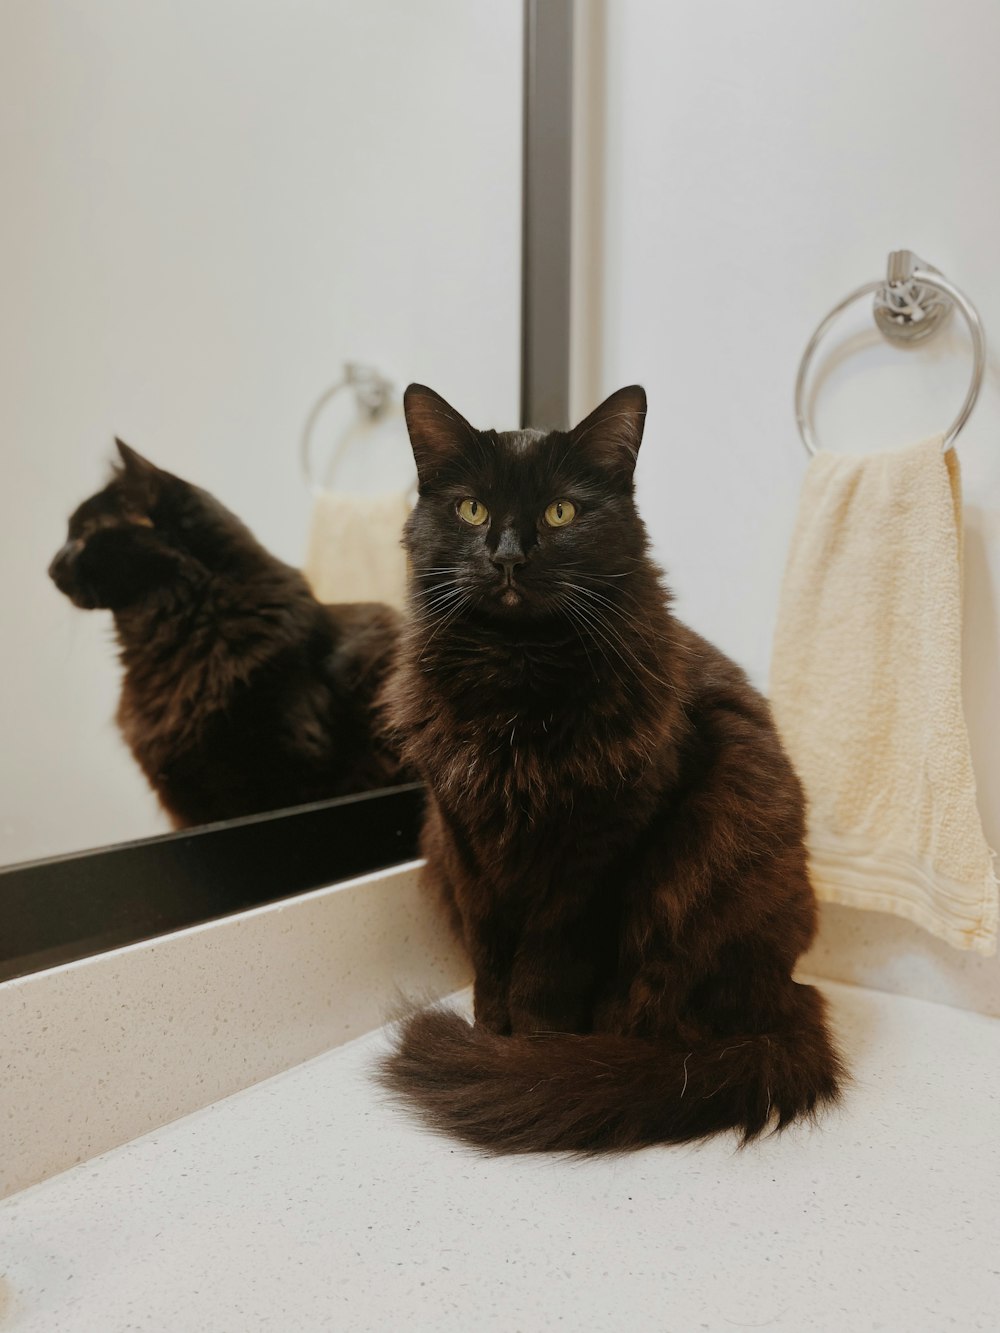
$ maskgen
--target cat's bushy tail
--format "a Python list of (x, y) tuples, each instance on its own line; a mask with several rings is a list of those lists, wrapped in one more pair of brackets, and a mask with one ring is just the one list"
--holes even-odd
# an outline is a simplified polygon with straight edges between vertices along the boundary
[(562, 1151), (580, 1154), (621, 1151), (659, 1143), (682, 1143), (728, 1129), (736, 1130), (746, 1143), (771, 1126), (779, 1128), (836, 1100), (845, 1071), (825, 1025), (823, 997), (811, 986), (795, 985), (792, 1015), (779, 1032), (717, 1039), (693, 1049), (609, 1033), (498, 1036), (474, 1025), (458, 1013), (442, 1008), (425, 1009), (401, 1021), (396, 1046), (381, 1066), (381, 1082), (415, 1109), (428, 1124), (479, 1148), (496, 1153)]

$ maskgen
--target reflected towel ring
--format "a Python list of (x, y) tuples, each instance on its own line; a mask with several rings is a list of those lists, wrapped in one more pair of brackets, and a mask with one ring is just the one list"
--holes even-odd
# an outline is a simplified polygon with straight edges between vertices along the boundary
[(316, 491), (317, 485), (312, 468), (312, 437), (317, 422), (330, 400), (343, 389), (353, 388), (356, 405), (360, 416), (374, 422), (384, 415), (391, 403), (393, 383), (372, 367), (348, 361), (344, 366), (343, 377), (328, 389), (316, 400), (307, 417), (303, 427), (300, 445), (300, 458), (303, 475), (309, 488)]
[(817, 444), (806, 413), (805, 392), (809, 368), (818, 344), (840, 314), (855, 301), (875, 293), (874, 316), (878, 328), (888, 340), (898, 345), (916, 345), (933, 336), (947, 320), (955, 307), (960, 311), (968, 326), (972, 342), (974, 364), (970, 385), (958, 414), (944, 435), (942, 451), (950, 449), (969, 418), (979, 396), (985, 368), (985, 339), (981, 320), (975, 308), (965, 295), (931, 266), (924, 263), (913, 252), (904, 250), (890, 253), (885, 279), (869, 283), (853, 291), (830, 311), (815, 330), (802, 355), (795, 384), (795, 414), (800, 435), (808, 454), (816, 456)]

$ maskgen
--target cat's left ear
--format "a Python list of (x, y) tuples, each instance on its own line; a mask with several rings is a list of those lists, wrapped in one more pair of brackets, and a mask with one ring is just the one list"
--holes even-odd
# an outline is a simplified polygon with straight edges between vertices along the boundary
[(440, 395), (425, 385), (410, 384), (404, 394), (404, 411), (421, 489), (431, 484), (442, 466), (468, 449), (470, 443), (475, 443), (478, 437), (470, 423)]
[(594, 457), (605, 470), (631, 478), (642, 439), (647, 406), (646, 393), (640, 385), (631, 385), (614, 392), (571, 431), (570, 436), (574, 443)]
[(164, 474), (151, 462), (117, 437), (115, 443), (123, 465), (119, 471), (126, 481), (129, 497), (145, 508), (151, 508), (158, 498)]

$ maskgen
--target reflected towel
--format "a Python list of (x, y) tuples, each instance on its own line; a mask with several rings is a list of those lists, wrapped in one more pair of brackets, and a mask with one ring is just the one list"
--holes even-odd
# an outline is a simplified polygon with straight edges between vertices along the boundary
[(402, 529), (410, 509), (410, 499), (405, 493), (355, 494), (333, 491), (321, 491), (316, 494), (308, 544), (304, 573), (318, 599), (325, 603), (377, 601), (402, 609), (406, 593), (406, 560), (401, 544)]
[(901, 915), (958, 948), (989, 954), (996, 952), (998, 903), (992, 856), (981, 825), (961, 696), (962, 511), (959, 466), (954, 449), (943, 455), (940, 438), (894, 453), (860, 457), (820, 453), (813, 459), (806, 478), (783, 586), (771, 668), (771, 696), (776, 721), (809, 800), (809, 845), (814, 886), (820, 899)]

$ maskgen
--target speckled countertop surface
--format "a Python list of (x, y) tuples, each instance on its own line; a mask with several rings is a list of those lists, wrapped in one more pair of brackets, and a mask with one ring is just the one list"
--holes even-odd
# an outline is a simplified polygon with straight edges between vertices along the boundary
[(333, 1052), (21, 1193), (0, 1206), (0, 1330), (21, 1333), (138, 1330), (202, 1333), (311, 1330), (505, 1330), (716, 1331), (759, 1327), (791, 1333), (997, 1329), (1000, 1325), (1000, 1021), (932, 1004), (825, 983), (857, 1080), (845, 1107), (818, 1128), (801, 1127), (741, 1153), (728, 1140), (589, 1163), (546, 1159), (485, 1160), (422, 1131), (376, 1097), (366, 1076), (379, 1035)]

